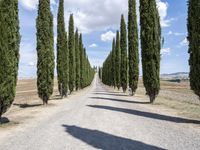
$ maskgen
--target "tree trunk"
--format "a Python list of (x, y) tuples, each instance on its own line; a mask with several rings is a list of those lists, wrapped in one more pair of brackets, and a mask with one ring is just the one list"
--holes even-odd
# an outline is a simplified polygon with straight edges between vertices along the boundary
[(131, 96), (135, 96), (135, 91), (134, 93), (132, 89), (131, 94)]
[(48, 105), (48, 100), (47, 96), (44, 96), (43, 99), (43, 105)]
[(156, 97), (154, 93), (152, 93), (149, 95), (150, 99), (150, 103), (153, 104), (155, 100)]
[(126, 91), (127, 90), (123, 89), (123, 93), (126, 93)]

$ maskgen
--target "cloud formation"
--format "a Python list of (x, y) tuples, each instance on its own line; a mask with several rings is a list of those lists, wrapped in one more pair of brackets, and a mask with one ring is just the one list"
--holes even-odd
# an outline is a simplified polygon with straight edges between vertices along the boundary
[[(33, 10), (37, 9), (37, 7), (39, 0), (19, 0), (19, 2), (24, 8), (29, 10)], [(56, 1), (55, 0), (51, 0), (51, 5), (55, 5), (56, 3)]]
[(159, 10), (160, 18), (161, 26), (164, 27), (169, 27), (171, 22), (173, 19), (166, 19), (167, 17), (167, 11), (169, 6), (167, 2), (164, 2), (160, 0), (157, 0), (158, 12)]
[(92, 44), (88, 47), (93, 48), (98, 47), (96, 46), (98, 45), (94, 43)]
[(162, 56), (166, 55), (170, 55), (171, 53), (171, 48), (165, 48), (161, 49), (161, 54)]
[[(66, 27), (68, 23), (67, 24), (68, 18), (70, 13), (73, 13), (76, 27), (78, 27), (81, 32), (86, 33), (90, 33), (94, 31), (99, 31), (118, 28), (121, 14), (124, 14), (127, 19), (128, 9), (128, 0), (124, 1), (125, 0), (103, 0), (105, 1), (99, 0), (65, 0), (65, 7)], [(166, 19), (167, 17), (167, 11), (169, 6), (167, 2), (163, 2), (162, 0), (156, 0), (157, 3), (160, 16), (161, 24), (162, 27), (170, 27), (170, 22), (174, 19)], [(38, 4), (38, 0), (19, 0), (20, 3), (25, 9), (30, 10), (34, 10), (36, 9)], [(51, 5), (53, 6), (57, 5), (56, 0), (51, 0)], [(139, 7), (139, 0), (137, 0), (137, 4)]]
[(109, 31), (107, 32), (102, 34), (101, 36), (101, 40), (105, 42), (108, 41), (112, 41), (115, 36), (115, 33), (111, 31)]

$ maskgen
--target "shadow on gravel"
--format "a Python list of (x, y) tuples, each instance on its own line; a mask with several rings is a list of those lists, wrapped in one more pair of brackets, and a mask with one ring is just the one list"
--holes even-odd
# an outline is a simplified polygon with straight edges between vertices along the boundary
[(92, 94), (101, 95), (105, 95), (118, 96), (122, 96), (123, 97), (128, 96), (128, 95), (116, 93), (109, 93), (105, 92), (105, 93), (102, 92), (100, 93), (97, 92)]
[(158, 147), (146, 144), (142, 142), (129, 139), (112, 135), (107, 133), (96, 130), (92, 130), (75, 126), (62, 125), (65, 127), (66, 132), (72, 136), (94, 147), (95, 148), (105, 150), (163, 150), (163, 149)]
[(116, 111), (130, 114), (144, 117), (160, 120), (173, 122), (178, 123), (187, 123), (200, 124), (200, 121), (199, 120), (195, 120), (183, 118), (170, 116), (158, 114), (149, 112), (145, 112), (137, 110), (134, 110), (122, 108), (113, 107), (109, 106), (93, 105), (86, 105), (93, 108), (95, 108), (107, 110)]
[(89, 97), (92, 99), (99, 99), (103, 100), (110, 101), (122, 102), (127, 103), (140, 104), (150, 104), (150, 102), (143, 102), (135, 101), (123, 100), (110, 98), (96, 97)]
[(41, 106), (43, 104), (20, 104), (14, 103), (13, 105), (15, 106), (19, 106), (21, 108), (28, 108)]
[(10, 120), (8, 118), (4, 117), (3, 116), (0, 120), (0, 125), (6, 124), (10, 122)]
[(105, 91), (97, 90), (95, 90), (94, 93), (100, 93), (98, 94), (105, 93), (117, 94), (124, 93), (120, 91), (118, 92), (111, 91), (113, 92), (111, 92), (103, 90)]

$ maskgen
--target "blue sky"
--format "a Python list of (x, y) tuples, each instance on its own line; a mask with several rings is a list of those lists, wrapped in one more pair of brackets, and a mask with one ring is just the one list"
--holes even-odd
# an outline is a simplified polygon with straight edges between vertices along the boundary
[[(128, 0), (65, 0), (65, 16), (66, 28), (67, 30), (69, 14), (72, 13), (74, 14), (75, 25), (83, 34), (84, 43), (90, 60), (91, 64), (100, 66), (103, 62), (107, 56), (111, 49), (112, 39), (119, 28), (121, 14), (124, 14), (127, 19), (128, 5)], [(187, 35), (187, 28), (186, 24), (187, 16), (187, 0), (157, 0), (157, 3), (161, 19), (162, 31), (162, 35), (165, 39), (165, 43), (162, 49), (161, 73), (188, 72), (189, 68), (188, 63), (188, 43), (186, 39)], [(19, 0), (20, 30), (22, 38), (21, 42), (20, 51), (20, 58), (19, 77), (22, 78), (36, 77), (36, 66), (37, 62), (36, 47), (36, 37), (35, 20), (37, 16), (37, 8), (38, 0)], [(54, 16), (54, 22), (55, 42), (56, 40), (56, 26), (57, 18), (58, 0), (51, 0), (51, 6), (52, 12)]]

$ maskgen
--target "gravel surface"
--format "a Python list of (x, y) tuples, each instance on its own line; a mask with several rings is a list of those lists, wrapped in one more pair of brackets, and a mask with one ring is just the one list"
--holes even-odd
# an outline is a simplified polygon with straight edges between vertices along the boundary
[(0, 138), (0, 150), (90, 150), (94, 149), (111, 150), (151, 150), (158, 149), (191, 150), (200, 150), (200, 121), (185, 118), (167, 114), (161, 111), (158, 113), (159, 110), (153, 111), (150, 105), (136, 98), (129, 97), (122, 93), (114, 91), (102, 85), (96, 77), (91, 87), (76, 94), (67, 99), (62, 103), (57, 106), (52, 108), (51, 110), (45, 111), (38, 117), (30, 120), (28, 124), (22, 126), (5, 137)]

